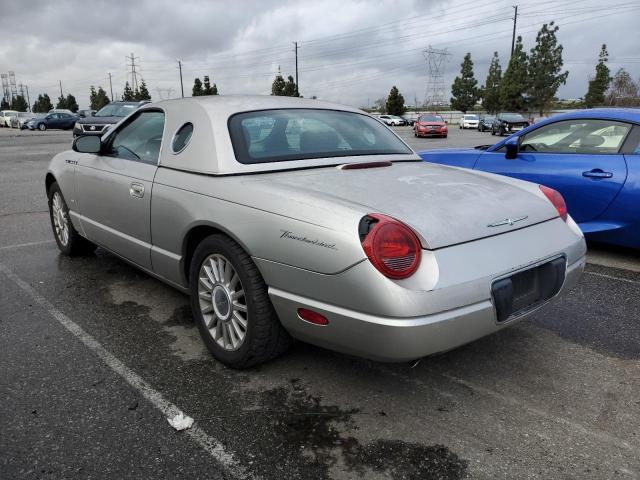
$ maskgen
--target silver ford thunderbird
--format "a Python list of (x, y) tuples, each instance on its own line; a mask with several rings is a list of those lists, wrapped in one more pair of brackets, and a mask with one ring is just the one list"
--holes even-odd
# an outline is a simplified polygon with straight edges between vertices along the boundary
[(338, 351), (382, 361), (408, 361), (465, 344), (520, 320), (577, 283), (585, 264), (585, 242), (558, 192), (540, 185), (479, 172), (425, 163), (392, 131), (377, 120), (357, 109), (318, 101), (283, 97), (216, 96), (158, 102), (144, 106), (101, 136), (77, 137), (72, 150), (54, 156), (45, 178), (52, 226), (59, 249), (66, 255), (86, 253), (102, 247), (157, 278), (190, 295), (193, 315), (206, 345), (216, 359), (235, 368), (249, 367), (284, 353), (294, 338)]

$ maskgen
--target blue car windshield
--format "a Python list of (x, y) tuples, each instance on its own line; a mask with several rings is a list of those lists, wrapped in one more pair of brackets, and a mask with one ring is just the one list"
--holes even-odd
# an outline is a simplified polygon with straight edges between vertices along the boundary
[(97, 117), (125, 117), (136, 110), (137, 105), (133, 104), (108, 104), (98, 111), (94, 116)]
[(230, 134), (237, 160), (242, 163), (250, 164), (310, 159), (319, 158), (355, 156), (360, 155), (410, 154), (414, 153), (385, 126), (377, 120), (359, 113), (317, 109), (279, 109), (241, 113), (232, 116), (229, 121)]

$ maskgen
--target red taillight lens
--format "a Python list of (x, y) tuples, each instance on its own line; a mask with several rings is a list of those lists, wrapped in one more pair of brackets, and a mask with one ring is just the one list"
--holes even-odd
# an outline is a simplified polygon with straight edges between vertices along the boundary
[(420, 264), (421, 256), (421, 245), (415, 233), (406, 225), (390, 217), (379, 214), (370, 214), (366, 217), (371, 225), (370, 230), (366, 233), (362, 242), (363, 249), (374, 267), (386, 276), (393, 279), (403, 279), (412, 275)]
[(543, 185), (538, 186), (544, 194), (549, 200), (557, 210), (560, 217), (566, 222), (568, 215), (566, 204), (561, 194), (557, 191)]

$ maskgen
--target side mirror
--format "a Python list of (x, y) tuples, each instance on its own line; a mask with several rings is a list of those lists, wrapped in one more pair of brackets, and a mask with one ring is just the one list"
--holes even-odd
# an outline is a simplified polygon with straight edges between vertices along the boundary
[(518, 138), (508, 139), (505, 145), (506, 152), (504, 157), (507, 159), (516, 159), (518, 155), (519, 149), (519, 143)]
[(87, 135), (83, 136), (80, 136), (75, 139), (73, 143), (72, 149), (77, 152), (81, 153), (98, 154), (102, 151), (101, 150), (102, 144), (99, 136), (95, 135)]

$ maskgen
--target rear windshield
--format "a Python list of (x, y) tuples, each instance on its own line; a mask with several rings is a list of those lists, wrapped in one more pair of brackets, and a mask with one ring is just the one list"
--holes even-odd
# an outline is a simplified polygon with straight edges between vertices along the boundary
[(443, 118), (437, 115), (423, 115), (419, 117), (419, 122), (443, 122)]
[(240, 113), (231, 117), (229, 121), (230, 134), (237, 160), (242, 163), (249, 164), (299, 160), (319, 158), (355, 156), (360, 155), (412, 154), (412, 151), (385, 126), (377, 120), (362, 114), (340, 111), (313, 109), (279, 109)]

